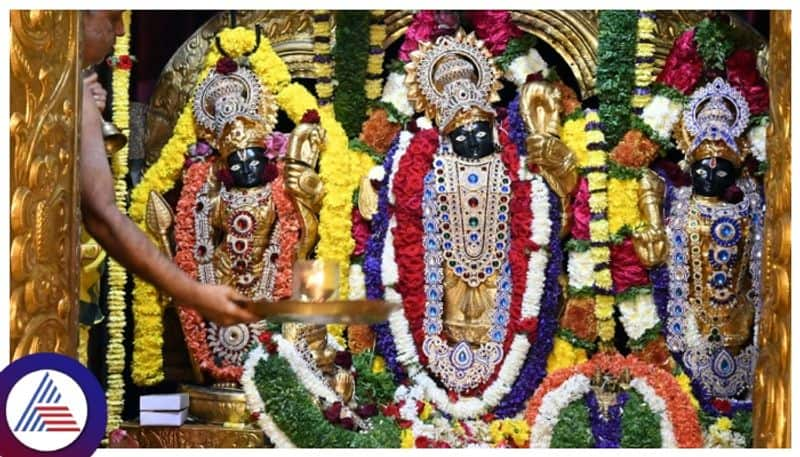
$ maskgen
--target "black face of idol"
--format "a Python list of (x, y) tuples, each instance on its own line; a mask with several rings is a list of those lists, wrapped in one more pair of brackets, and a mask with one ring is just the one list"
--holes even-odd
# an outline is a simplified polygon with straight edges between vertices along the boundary
[(738, 176), (738, 169), (728, 160), (720, 158), (707, 158), (692, 164), (692, 179), (694, 192), (700, 195), (714, 197), (722, 197), (726, 189), (735, 183)]
[(227, 160), (228, 166), (234, 181), (235, 186), (241, 188), (249, 188), (264, 184), (264, 170), (267, 163), (267, 159), (264, 155), (264, 148), (253, 147), (231, 153)]
[(487, 121), (472, 122), (459, 127), (450, 133), (448, 136), (451, 142), (453, 150), (459, 157), (470, 159), (477, 159), (488, 156), (494, 151), (494, 142), (491, 122)]

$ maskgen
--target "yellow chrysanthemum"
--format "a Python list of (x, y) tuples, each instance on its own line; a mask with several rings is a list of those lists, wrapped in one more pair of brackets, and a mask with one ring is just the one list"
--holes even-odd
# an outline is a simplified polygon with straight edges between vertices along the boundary
[(641, 220), (638, 204), (639, 182), (633, 179), (626, 179), (624, 180), (611, 178), (608, 182), (608, 193), (612, 197), (609, 202), (608, 213), (609, 233), (616, 233), (624, 226), (634, 227), (638, 226)]
[(567, 341), (559, 337), (555, 337), (552, 351), (548, 357), (547, 364), (547, 373), (551, 373), (562, 368), (567, 368), (587, 361), (587, 354), (585, 349), (576, 347)]

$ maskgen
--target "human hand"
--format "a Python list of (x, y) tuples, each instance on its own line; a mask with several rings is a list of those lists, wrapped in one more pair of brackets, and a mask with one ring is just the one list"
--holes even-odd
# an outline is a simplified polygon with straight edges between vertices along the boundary
[(83, 79), (84, 104), (88, 102), (94, 105), (100, 113), (105, 110), (107, 98), (107, 92), (99, 82), (97, 73), (92, 73)]
[(207, 319), (224, 326), (259, 321), (260, 317), (254, 314), (246, 308), (251, 300), (230, 287), (221, 285), (199, 284), (197, 289), (190, 300), (183, 304), (195, 309)]

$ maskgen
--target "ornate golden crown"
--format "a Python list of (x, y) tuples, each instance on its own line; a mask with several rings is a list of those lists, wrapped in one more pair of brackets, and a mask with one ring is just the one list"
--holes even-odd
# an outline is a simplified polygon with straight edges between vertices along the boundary
[(231, 153), (253, 147), (264, 148), (269, 132), (260, 118), (255, 118), (244, 115), (238, 115), (225, 123), (218, 137), (218, 150), (223, 160), (227, 160)]
[(492, 61), (491, 54), (473, 34), (466, 35), (463, 30), (459, 30), (455, 36), (443, 36), (438, 38), (435, 44), (428, 42), (422, 42), (417, 50), (411, 54), (411, 61), (406, 66), (406, 84), (409, 89), (408, 97), (418, 111), (423, 111), (426, 116), (435, 120), (445, 134), (468, 122), (494, 119), (495, 112), (490, 103), (499, 100), (497, 92), (501, 86), (499, 79), (500, 73)]
[(220, 144), (223, 140), (223, 128), (239, 117), (250, 119), (246, 122), (250, 125), (260, 124), (259, 128), (265, 132), (264, 139), (271, 132), (277, 122), (277, 103), (271, 92), (263, 89), (258, 78), (251, 70), (240, 66), (236, 71), (225, 74), (212, 70), (209, 74), (199, 85), (195, 93), (193, 105), (193, 115), (199, 131), (197, 135), (222, 152)]

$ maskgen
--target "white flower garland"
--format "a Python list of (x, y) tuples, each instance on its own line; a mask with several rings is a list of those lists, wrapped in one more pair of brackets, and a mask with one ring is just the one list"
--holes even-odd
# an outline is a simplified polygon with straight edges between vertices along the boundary
[(557, 388), (544, 395), (542, 402), (537, 415), (531, 427), (530, 444), (530, 448), (549, 448), (552, 437), (553, 430), (558, 421), (560, 412), (572, 402), (581, 398), (591, 389), (591, 382), (589, 378), (582, 374), (576, 374), (565, 381)]
[(348, 300), (361, 300), (366, 297), (365, 276), (361, 264), (352, 264), (349, 274), (349, 291)]
[(630, 384), (643, 398), (651, 411), (659, 417), (662, 444), (662, 448), (677, 448), (678, 444), (674, 432), (674, 427), (668, 412), (665, 400), (657, 394), (644, 378), (634, 378)]
[[(398, 282), (399, 274), (395, 259), (395, 255), (392, 230), (396, 227), (396, 219), (393, 213), (389, 220), (381, 258), (382, 263), (381, 268), (382, 282), (385, 288), (390, 288)], [(414, 135), (408, 131), (402, 131), (399, 135), (397, 150), (395, 152), (388, 179), (387, 196), (390, 204), (395, 204), (394, 190), (394, 179), (398, 170), (401, 160), (406, 153), (410, 143)], [(387, 292), (386, 300), (394, 301), (396, 293), (391, 298)]]
[(246, 397), (248, 409), (251, 411), (259, 414), (258, 421), (260, 427), (265, 434), (276, 447), (281, 448), (296, 448), (294, 444), (274, 422), (272, 418), (265, 410), (265, 405), (255, 384), (255, 368), (262, 360), (266, 361), (269, 356), (264, 350), (262, 345), (257, 345), (250, 353), (243, 367), (243, 373), (240, 381)]
[(582, 252), (572, 251), (569, 254), (567, 267), (570, 286), (579, 289), (593, 286), (594, 282), (594, 262), (592, 256), (591, 250), (588, 249)]
[[(424, 390), (425, 398), (442, 411), (456, 419), (465, 419), (477, 417), (493, 409), (511, 389), (519, 373), (531, 346), (527, 336), (520, 334), (514, 335), (509, 351), (501, 366), (496, 379), (488, 386), (480, 397), (462, 398), (455, 402), (450, 401), (447, 391), (438, 386), (420, 363), (408, 323), (402, 309), (392, 313), (388, 321), (397, 351), (397, 361), (405, 367), (410, 378)], [(536, 253), (532, 253), (526, 283), (526, 289), (523, 295), (528, 300), (523, 299), (523, 317), (537, 317), (539, 312), (539, 303), (543, 293), (547, 260), (550, 255), (546, 251), (551, 235), (550, 207), (547, 188), (541, 176), (535, 176), (532, 181), (531, 204), (533, 215), (531, 238), (543, 247)], [(387, 287), (387, 300), (390, 292), (397, 294), (394, 290)], [(387, 233), (387, 245), (390, 240)]]

